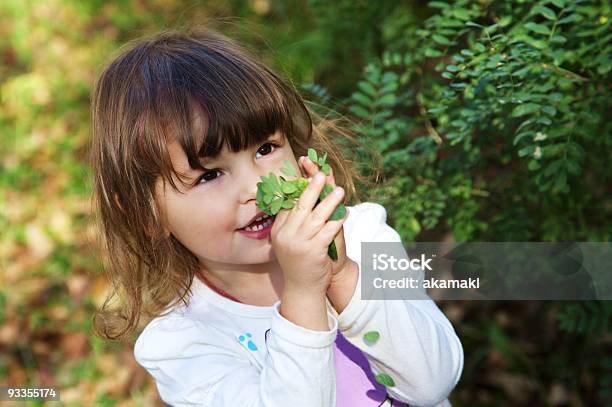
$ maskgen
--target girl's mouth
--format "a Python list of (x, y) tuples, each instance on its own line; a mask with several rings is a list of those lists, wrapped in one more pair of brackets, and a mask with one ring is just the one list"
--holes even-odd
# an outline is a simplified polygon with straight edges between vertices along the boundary
[(266, 214), (261, 217), (257, 219), (249, 225), (243, 228), (237, 230), (246, 237), (259, 240), (266, 239), (269, 235), (276, 216), (270, 216)]

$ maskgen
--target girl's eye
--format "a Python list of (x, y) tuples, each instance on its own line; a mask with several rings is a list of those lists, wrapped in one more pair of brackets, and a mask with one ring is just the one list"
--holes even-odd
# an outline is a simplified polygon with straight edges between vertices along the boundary
[(279, 146), (278, 145), (273, 143), (265, 143), (258, 149), (257, 153), (258, 153), (262, 152), (262, 154), (266, 155), (270, 153), (272, 151), (264, 153), (263, 153), (263, 151), (267, 151), (271, 148), (266, 148), (266, 146), (274, 146), (275, 148)]
[(217, 177), (211, 177), (211, 174), (215, 174), (220, 171), (216, 170), (210, 170), (205, 172), (197, 179), (197, 184), (202, 184), (213, 180)]
[[(209, 170), (203, 173), (197, 180), (196, 184), (204, 184), (213, 180), (218, 177), (214, 176), (220, 171), (215, 169), (213, 170)], [(264, 143), (256, 152), (264, 155), (268, 155), (271, 151), (271, 147), (266, 146), (272, 146), (277, 149), (278, 145), (274, 143)]]

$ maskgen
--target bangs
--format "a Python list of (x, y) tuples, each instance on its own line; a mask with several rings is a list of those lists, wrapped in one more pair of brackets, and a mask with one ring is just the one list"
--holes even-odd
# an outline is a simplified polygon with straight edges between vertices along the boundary
[[(307, 110), (296, 91), (264, 66), (253, 59), (235, 43), (230, 48), (224, 40), (209, 33), (206, 42), (192, 38), (175, 38), (158, 40), (146, 53), (140, 66), (147, 106), (151, 106), (152, 112), (147, 117), (158, 122), (154, 125), (142, 124), (150, 128), (164, 129), (165, 142), (173, 140), (179, 143), (186, 155), (190, 168), (202, 170), (201, 158), (217, 158), (224, 146), (233, 153), (247, 149), (268, 139), (271, 135), (280, 130), (284, 137), (290, 141), (295, 137), (307, 140), (312, 136), (312, 122)], [(175, 171), (168, 159), (158, 173), (176, 189), (170, 174), (182, 180), (181, 174)]]

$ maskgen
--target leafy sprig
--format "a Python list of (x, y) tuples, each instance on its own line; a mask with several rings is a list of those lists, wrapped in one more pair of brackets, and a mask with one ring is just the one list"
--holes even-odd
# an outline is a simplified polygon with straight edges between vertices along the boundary
[[(303, 192), (310, 183), (306, 178), (298, 176), (298, 173), (288, 160), (284, 160), (285, 166), (280, 171), (288, 177), (297, 177), (297, 178), (289, 180), (282, 176), (278, 176), (271, 171), (268, 176), (261, 176), (261, 181), (257, 183), (258, 188), (256, 198), (258, 207), (267, 214), (273, 216), (277, 214), (281, 209), (289, 209), (293, 208)], [(328, 176), (331, 171), (331, 167), (326, 163), (327, 153), (320, 157), (314, 149), (308, 148), (308, 157)], [(329, 220), (338, 220), (343, 219), (346, 213), (346, 208), (343, 203), (339, 203), (329, 218)], [(333, 191), (334, 187), (329, 184), (325, 184), (321, 193), (317, 201), (317, 204)], [(337, 249), (334, 241), (332, 241), (328, 248), (328, 255), (334, 260), (338, 260)]]

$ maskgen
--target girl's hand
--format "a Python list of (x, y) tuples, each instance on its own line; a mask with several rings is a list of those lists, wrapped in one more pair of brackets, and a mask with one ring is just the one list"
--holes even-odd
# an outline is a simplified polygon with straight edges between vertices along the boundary
[[(328, 246), (341, 229), (347, 216), (340, 220), (332, 221), (327, 220), (344, 197), (344, 191), (330, 194), (315, 207), (316, 203), (325, 183), (325, 174), (322, 172), (313, 178), (292, 209), (282, 209), (276, 216), (271, 232), (271, 242), (277, 258), (283, 271), (285, 287), (288, 291), (308, 291), (324, 295), (329, 287), (332, 280), (332, 276), (337, 267), (328, 255), (327, 250)], [(344, 244), (341, 251), (344, 253)], [(339, 262), (341, 258), (339, 249)]]
[[(341, 226), (338, 233), (334, 239), (337, 251), (338, 257), (337, 261), (332, 261), (332, 279), (339, 277), (340, 272), (346, 268), (348, 259), (346, 255), (346, 249), (343, 226)], [(302, 175), (308, 178), (313, 177), (319, 170), (318, 166), (306, 156), (302, 156), (298, 161)], [(335, 180), (332, 169), (326, 179), (325, 183), (329, 184), (336, 188)], [(348, 215), (349, 209), (347, 207), (347, 214), (345, 220)]]
[[(355, 292), (358, 279), (359, 271), (357, 263), (346, 256), (346, 247), (344, 235), (344, 230), (342, 225), (335, 240), (338, 257), (338, 261), (332, 262), (332, 279), (327, 292), (327, 296), (336, 310), (338, 314), (342, 313), (350, 301)], [(300, 157), (299, 161), (300, 169), (305, 177), (310, 177), (317, 173), (319, 167), (307, 157)], [(333, 186), (336, 186), (332, 170), (325, 181)], [(347, 212), (345, 220), (348, 215), (349, 208), (346, 208)]]

